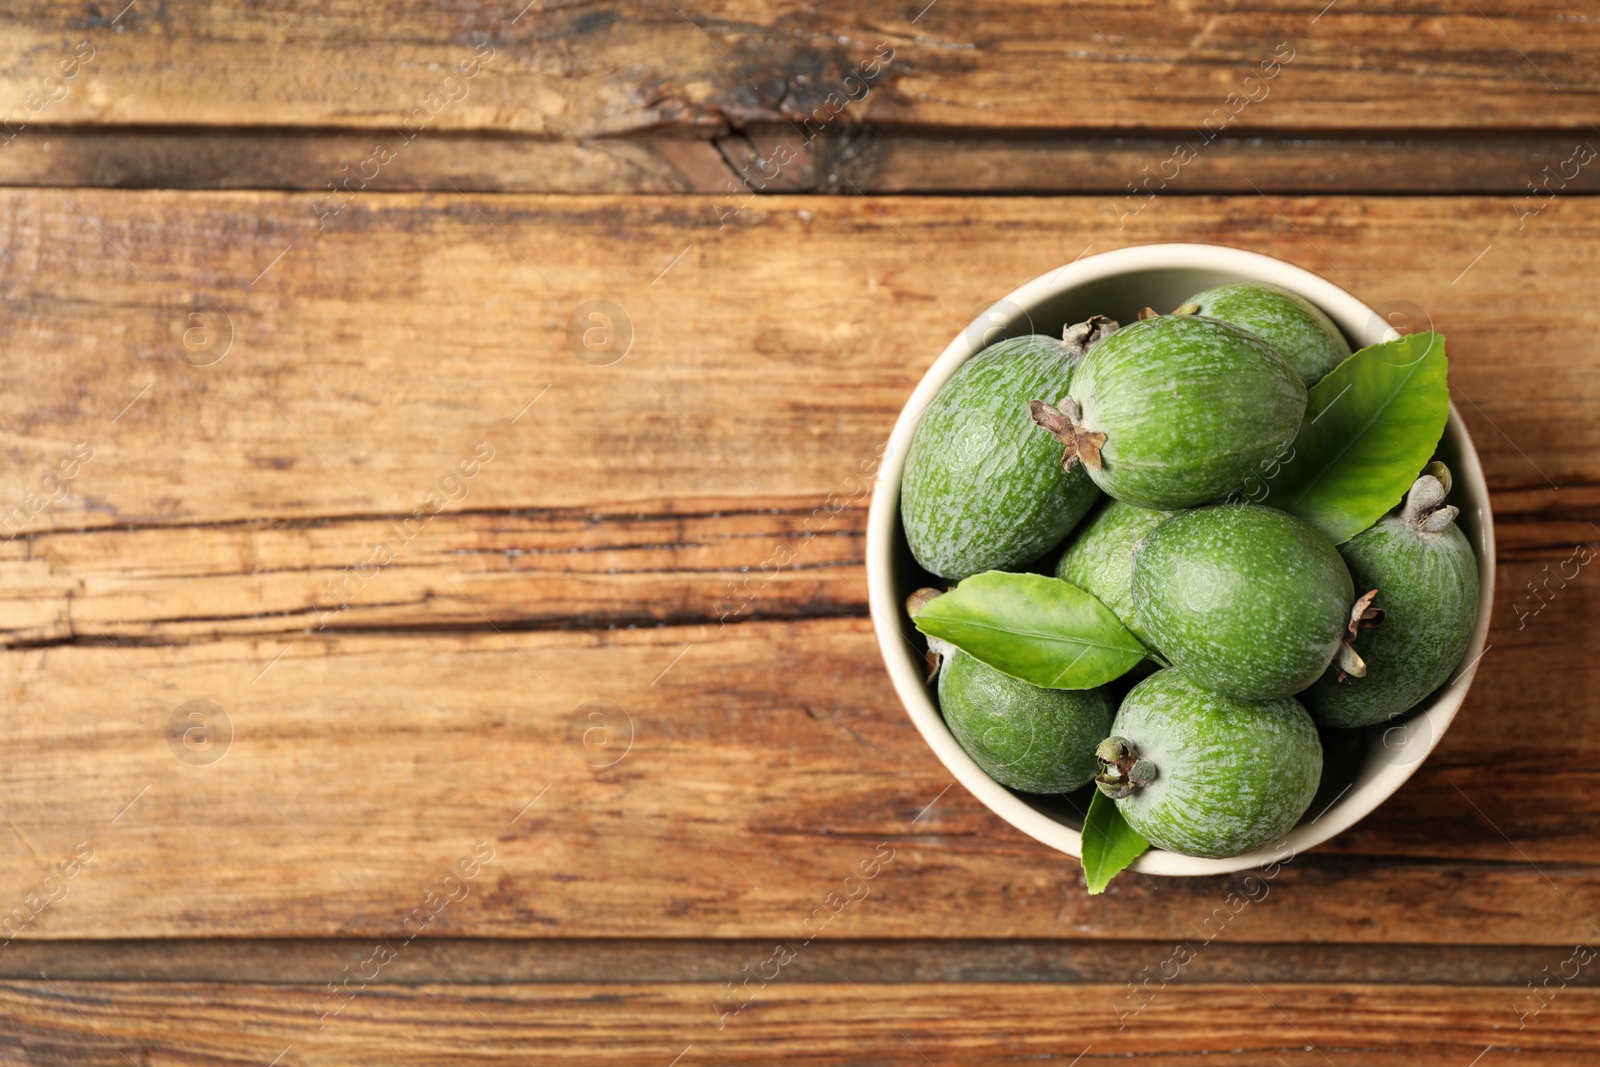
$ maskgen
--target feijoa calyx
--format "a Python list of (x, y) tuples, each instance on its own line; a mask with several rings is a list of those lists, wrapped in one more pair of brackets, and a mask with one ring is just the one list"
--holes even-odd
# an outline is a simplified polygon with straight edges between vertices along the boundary
[(1097, 749), (1099, 789), (1114, 799), (1127, 824), (1157, 846), (1187, 855), (1216, 858), (1238, 855), (1269, 845), (1294, 827), (1315, 796), (1322, 769), (1322, 749), (1315, 726), (1304, 708), (1291, 697), (1255, 702), (1238, 700), (1197, 686), (1176, 669), (1164, 669), (1141, 681), (1125, 696), (1106, 739)]
[(1476, 558), (1468, 540), (1454, 522), (1458, 509), (1444, 503), (1449, 490), (1449, 472), (1442, 464), (1433, 464), (1412, 486), (1402, 506), (1339, 547), (1359, 590), (1376, 590), (1370, 609), (1382, 615), (1376, 626), (1355, 625), (1345, 638), (1355, 656), (1348, 662), (1338, 661), (1300, 697), (1315, 720), (1326, 727), (1358, 727), (1379, 723), (1409, 710), (1448, 679), (1469, 645), (1479, 610), (1480, 584)]
[(1098, 487), (1117, 499), (1151, 510), (1174, 510), (1217, 500), (1242, 485), (1247, 477), (1285, 452), (1297, 431), (1306, 406), (1306, 388), (1299, 375), (1270, 344), (1241, 327), (1195, 314), (1149, 317), (1117, 331), (1090, 348), (1073, 375), (1067, 394), (1053, 406), (1034, 404), (1034, 419), (1065, 445), (1064, 466), (1084, 466)]
[(1103, 689), (1075, 690), (1043, 689), (1009, 676), (952, 647), (946, 646), (938, 683), (939, 704), (947, 725), (961, 746), (988, 775), (1006, 786), (1030, 793), (1055, 794), (1071, 792), (1088, 783), (1096, 775), (1095, 745), (1108, 733), (1114, 708)]
[(1256, 504), (1224, 504), (1180, 513), (1158, 525), (1139, 541), (1133, 554), (1132, 589), (1137, 619), (1163, 657), (1196, 685), (1243, 700), (1258, 701), (1294, 695), (1317, 681), (1340, 648), (1355, 598), (1351, 575), (1335, 547), (1311, 525), (1285, 512)]
[(1302, 296), (1274, 285), (1241, 282), (1222, 285), (1195, 294), (1178, 309), (1178, 313), (1193, 313), (1232, 323), (1244, 328), (1272, 345), (1300, 375), (1308, 388), (1313, 385), (1352, 353), (1351, 347), (1340, 330), (1324, 312)]
[(1085, 471), (1062, 469), (1059, 446), (1031, 422), (1029, 400), (1039, 395), (1064, 396), (1070, 386), (1079, 352), (1048, 336), (1032, 335), (998, 342), (967, 361), (943, 387), (922, 415), (909, 449), (901, 485), (900, 509), (907, 541), (919, 565), (937, 576), (959, 579), (990, 569), (1007, 569), (1030, 563), (1061, 541), (1100, 496)]
[(1133, 547), (1138, 540), (1172, 514), (1146, 509), (1109, 498), (1094, 510), (1073, 534), (1057, 565), (1056, 576), (1094, 595), (1111, 610), (1140, 641), (1150, 647), (1153, 643), (1138, 620), (1132, 592)]

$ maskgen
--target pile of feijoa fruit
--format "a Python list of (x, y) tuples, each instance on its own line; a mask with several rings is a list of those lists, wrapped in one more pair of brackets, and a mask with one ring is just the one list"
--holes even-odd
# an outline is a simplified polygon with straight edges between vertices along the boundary
[(899, 505), (908, 549), (931, 580), (907, 601), (908, 614), (928, 639), (930, 675), (945, 723), (971, 758), (999, 783), (1028, 794), (1066, 794), (1096, 783), (1084, 835), (1116, 833), (1147, 845), (1199, 857), (1226, 857), (1263, 849), (1305, 819), (1323, 776), (1324, 743), (1412, 710), (1449, 679), (1463, 658), (1479, 613), (1479, 576), (1472, 546), (1455, 524), (1450, 474), (1436, 454), (1449, 412), (1444, 338), (1427, 331), (1354, 351), (1326, 314), (1297, 294), (1269, 285), (1235, 282), (1198, 293), (1168, 315), (1147, 308), (1127, 327), (1099, 314), (1054, 336), (1028, 335), (995, 342), (963, 364), (922, 414), (906, 458)]

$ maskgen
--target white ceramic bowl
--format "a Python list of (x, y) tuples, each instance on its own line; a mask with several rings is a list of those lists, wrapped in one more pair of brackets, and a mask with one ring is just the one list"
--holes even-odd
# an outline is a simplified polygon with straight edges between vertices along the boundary
[[(1144, 305), (1168, 310), (1202, 288), (1233, 281), (1268, 282), (1301, 294), (1327, 313), (1357, 348), (1397, 336), (1390, 322), (1347, 292), (1308, 271), (1264, 255), (1227, 247), (1197, 244), (1162, 244), (1126, 248), (1078, 260), (1015, 289), (954, 339), (926, 373), (896, 421), (878, 476), (868, 519), (867, 560), (870, 605), (880, 647), (896, 691), (926, 741), (959, 782), (1002, 819), (1041, 842), (1075, 857), (1080, 855), (1081, 816), (1068, 801), (1019, 794), (992, 780), (962, 749), (944, 723), (924, 679), (923, 666), (903, 604), (922, 574), (908, 553), (899, 519), (899, 489), (905, 457), (921, 413), (965, 360), (996, 340), (1031, 332), (1059, 336), (1063, 326), (1101, 312), (1127, 324)], [(1273, 848), (1226, 859), (1202, 859), (1151, 848), (1132, 869), (1159, 875), (1217, 875), (1260, 866), (1319, 845), (1369, 814), (1402, 785), (1434, 748), (1460, 708), (1484, 649), (1494, 595), (1495, 551), (1488, 492), (1479, 460), (1454, 405), (1439, 449), (1454, 477), (1451, 501), (1462, 509), (1458, 523), (1478, 554), (1482, 603), (1470, 645), (1452, 680), (1423, 705), (1402, 718), (1364, 730), (1365, 756), (1348, 776), (1348, 786), (1330, 803), (1320, 798), (1297, 827)]]

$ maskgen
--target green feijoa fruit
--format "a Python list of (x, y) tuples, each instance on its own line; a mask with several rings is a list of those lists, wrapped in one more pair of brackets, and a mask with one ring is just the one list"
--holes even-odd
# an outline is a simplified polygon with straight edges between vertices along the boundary
[(1478, 616), (1480, 589), (1477, 561), (1467, 538), (1454, 523), (1458, 508), (1443, 504), (1449, 489), (1449, 474), (1442, 464), (1433, 464), (1411, 487), (1403, 506), (1339, 547), (1359, 591), (1376, 591), (1368, 610), (1353, 617), (1342, 648), (1332, 667), (1300, 697), (1316, 720), (1326, 726), (1353, 728), (1382, 722), (1414, 707), (1449, 678), (1467, 649)]
[(1119, 500), (1152, 510), (1174, 510), (1214, 501), (1241, 487), (1247, 477), (1284, 453), (1297, 432), (1307, 401), (1306, 387), (1298, 374), (1271, 345), (1239, 326), (1196, 315), (1152, 316), (1119, 330), (1090, 348), (1075, 372), (1065, 398), (1052, 408), (1042, 400), (1032, 405), (1035, 420), (1067, 445), (1063, 464), (1071, 469), (1081, 462), (1100, 489)]
[(1153, 644), (1137, 620), (1131, 588), (1134, 543), (1172, 513), (1142, 508), (1109, 498), (1093, 512), (1073, 535), (1056, 568), (1056, 576), (1094, 595), (1112, 611), (1139, 640), (1148, 646)]
[(1143, 680), (1123, 699), (1107, 738), (1096, 750), (1102, 768), (1096, 779), (1100, 790), (1113, 798), (1129, 826), (1161, 848), (1193, 856), (1221, 858), (1261, 849), (1290, 831), (1306, 811), (1318, 787), (1324, 757), (1316, 728), (1303, 706), (1291, 697), (1256, 702), (1240, 700), (1197, 686), (1175, 669), (1164, 669)]
[(1214, 287), (1194, 295), (1179, 308), (1177, 313), (1195, 313), (1241, 326), (1271, 344), (1298, 372), (1309, 388), (1352, 353), (1352, 349), (1342, 333), (1327, 315), (1304, 297), (1274, 285), (1242, 282)]
[(1111, 727), (1113, 705), (1102, 689), (1076, 690), (1043, 689), (1009, 676), (952, 647), (947, 649), (938, 684), (939, 703), (946, 722), (962, 747), (986, 773), (1002, 784), (1028, 793), (1055, 794), (1071, 792), (1087, 784), (1096, 773), (1095, 747)]
[(1028, 400), (1036, 395), (1065, 395), (1077, 357), (1053, 337), (1034, 335), (1002, 341), (972, 357), (948, 381), (923, 414), (910, 445), (901, 486), (901, 517), (910, 549), (921, 567), (938, 576), (957, 579), (988, 570), (1014, 568), (1031, 562), (1053, 547), (1073, 528), (1100, 495), (1085, 472), (1061, 469), (1058, 445), (1031, 423)]
[(1355, 595), (1350, 574), (1335, 547), (1306, 522), (1276, 509), (1254, 504), (1223, 504), (1177, 514), (1154, 528), (1135, 546), (1132, 587), (1137, 617), (1164, 658), (1198, 685), (1243, 700), (1265, 700), (1293, 695), (1318, 680), (1339, 648)]

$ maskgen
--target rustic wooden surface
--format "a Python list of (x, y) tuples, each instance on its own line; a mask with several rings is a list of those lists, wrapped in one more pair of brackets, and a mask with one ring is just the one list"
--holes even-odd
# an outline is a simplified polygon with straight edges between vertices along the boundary
[[(1288, 986), (1250, 982), (1165, 989), (1121, 1029), (1114, 1005), (1120, 986), (1092, 984), (1075, 987), (1065, 1003), (1062, 986), (1022, 984), (795, 983), (718, 1025), (715, 985), (697, 984), (426, 985), (369, 987), (319, 1029), (321, 992), (316, 986), (122, 982), (116, 984), (46, 980), (0, 983), (0, 1009), (30, 1019), (28, 1041), (5, 1050), (39, 1064), (119, 1064), (154, 1051), (181, 1050), (179, 1063), (262, 1063), (417, 1065), (462, 1062), (510, 1066), (537, 1062), (621, 1064), (687, 1062), (734, 1064), (771, 1061), (894, 1064), (1005, 1064), (1037, 1059), (1088, 1062), (1116, 1057), (1166, 1067), (1192, 1063), (1199, 1049), (1217, 1050), (1207, 1058), (1254, 1067), (1313, 1062), (1360, 1067), (1454, 1067), (1494, 1053), (1516, 1024), (1505, 990), (1474, 987)], [(1590, 1063), (1600, 1028), (1600, 993), (1566, 990), (1548, 1010), (1554, 1016), (1515, 1034), (1517, 1061), (1564, 1066)]]
[[(1600, 203), (1600, 17), (1578, 4), (1462, 1), (1415, 12), (1334, 5), (770, 5), (156, 5), (102, 6), (11, 5), (0, 21), (0, 299), (0, 820), (0, 921), (23, 910), (0, 940), (0, 1063), (998, 1063), (1026, 1059), (1251, 1064), (1588, 1064), (1600, 1050), (1600, 1014), (1587, 947), (1600, 933), (1597, 580), (1563, 562), (1599, 540)], [(1236, 244), (1302, 264), (1402, 320), (1449, 336), (1452, 389), (1492, 485), (1500, 561), (1495, 623), (1469, 702), (1437, 753), (1377, 815), (1282, 868), (1264, 899), (1238, 907), (1242, 879), (1123, 879), (1090, 900), (1076, 864), (1007, 828), (949, 779), (896, 704), (873, 640), (861, 556), (871, 462), (906, 396), (951, 335), (1013, 286), (1087, 253), (1169, 239)], [(1173, 180), (1149, 179), (1236, 91), (1255, 93)], [(571, 323), (598, 300), (632, 342), (584, 359)], [(197, 755), (180, 744), (191, 700), (225, 714), (232, 740)], [(832, 112), (826, 99), (888, 50), (865, 96)], [(377, 173), (332, 193), (382, 143), (399, 147)], [(845, 876), (878, 857), (866, 895), (841, 905)], [(428, 99), (473, 56), (480, 65), (455, 100)], [(755, 979), (780, 939), (797, 953), (763, 989)], [(1243, 81), (1287, 42), (1294, 55), (1254, 90)], [(1196, 958), (1163, 978), (1179, 943)]]
[[(1429, 9), (1386, 11), (1324, 0), (1282, 0), (1269, 6), (1072, 4), (1011, 0), (982, 7), (918, 0), (887, 5), (771, 3), (762, 0), (658, 5), (628, 0), (606, 6), (450, 1), (420, 8), (398, 2), (240, 5), (117, 3), (87, 9), (23, 0), (9, 6), (3, 25), (12, 60), (0, 72), (0, 97), (19, 97), (82, 38), (92, 43), (83, 86), (44, 113), (55, 124), (322, 126), (385, 128), (409, 115), (463, 60), (486, 59), (467, 93), (432, 116), (435, 130), (492, 130), (577, 139), (675, 127), (721, 127), (806, 117), (884, 43), (894, 56), (868, 93), (863, 123), (990, 129), (1180, 129), (1220, 105), (1228, 92), (1262, 95), (1243, 80), (1276, 54), (1288, 62), (1264, 99), (1235, 120), (1252, 128), (1586, 128), (1600, 102), (1600, 46), (1591, 9), (1536, 0), (1457, 1)], [(1443, 106), (1420, 112), (1423, 99)]]
[[(736, 130), (671, 130), (579, 142), (474, 131), (443, 132), (415, 140), (367, 180), (362, 192), (448, 190), (463, 192), (591, 193), (706, 193), (731, 199), (746, 192), (745, 180), (786, 192), (859, 193), (1101, 193), (1113, 201), (1130, 196), (1129, 183), (1150, 178), (1150, 190), (1161, 191), (1159, 170), (1185, 135), (1129, 131), (1001, 132), (860, 127), (847, 111), (807, 142), (789, 124), (753, 123)], [(1565, 164), (1588, 131), (1386, 132), (1239, 130), (1218, 135), (1180, 171), (1184, 193), (1353, 193), (1500, 194), (1529, 209), (1539, 206), (1529, 183), (1548, 181), (1540, 196), (1600, 190), (1600, 168)], [(370, 154), (384, 136), (371, 131), (73, 126), (21, 134), (0, 153), (0, 185), (193, 189), (262, 188), (322, 191)], [(766, 182), (781, 148), (796, 159)]]

